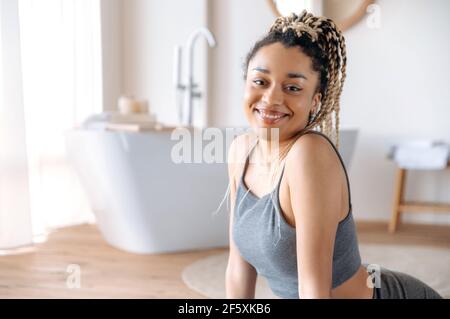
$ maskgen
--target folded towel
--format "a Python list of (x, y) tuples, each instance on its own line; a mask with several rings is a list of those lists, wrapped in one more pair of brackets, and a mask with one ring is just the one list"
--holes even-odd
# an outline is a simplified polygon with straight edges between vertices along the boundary
[(396, 161), (399, 167), (407, 169), (441, 169), (446, 168), (449, 160), (450, 149), (448, 144), (440, 141), (413, 141), (411, 142), (406, 142), (398, 145), (394, 145), (390, 153), (389, 157)]
[(161, 124), (157, 123), (106, 123), (106, 130), (125, 131), (137, 132), (142, 131), (154, 131), (154, 130), (158, 131), (163, 129), (164, 128)]

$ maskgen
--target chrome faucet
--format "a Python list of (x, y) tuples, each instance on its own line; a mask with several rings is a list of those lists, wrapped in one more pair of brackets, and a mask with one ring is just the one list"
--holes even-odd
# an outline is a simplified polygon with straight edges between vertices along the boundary
[(185, 85), (180, 83), (181, 63), (180, 59), (181, 57), (181, 49), (178, 45), (176, 48), (175, 65), (175, 83), (178, 94), (184, 90), (184, 97), (182, 105), (178, 105), (179, 111), (179, 119), (181, 123), (190, 126), (193, 124), (192, 112), (193, 98), (201, 98), (201, 93), (194, 90), (199, 85), (194, 83), (193, 74), (193, 57), (194, 47), (197, 39), (202, 35), (205, 37), (210, 47), (216, 47), (216, 42), (214, 36), (207, 28), (201, 26), (201, 28), (194, 30), (189, 37), (187, 43), (187, 63)]

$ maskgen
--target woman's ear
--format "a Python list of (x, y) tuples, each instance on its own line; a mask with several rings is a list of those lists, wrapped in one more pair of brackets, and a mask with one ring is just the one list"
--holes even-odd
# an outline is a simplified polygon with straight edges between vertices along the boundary
[(322, 96), (323, 95), (319, 92), (316, 92), (313, 97), (312, 104), (311, 112), (316, 113), (321, 102)]

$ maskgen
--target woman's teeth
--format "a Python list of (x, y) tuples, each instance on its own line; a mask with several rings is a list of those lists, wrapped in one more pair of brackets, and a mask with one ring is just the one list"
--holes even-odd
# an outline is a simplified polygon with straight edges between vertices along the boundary
[(283, 113), (277, 112), (268, 112), (264, 110), (262, 110), (256, 109), (257, 112), (260, 118), (264, 121), (270, 124), (272, 124), (278, 120), (288, 115)]

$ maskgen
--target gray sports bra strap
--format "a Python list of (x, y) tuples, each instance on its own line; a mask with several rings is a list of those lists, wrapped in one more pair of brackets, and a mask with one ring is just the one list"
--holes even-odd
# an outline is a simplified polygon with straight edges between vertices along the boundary
[(251, 148), (247, 154), (244, 165), (243, 171), (241, 177), (243, 179), (245, 175), (245, 173), (247, 169), (249, 159), (251, 154), (256, 147), (259, 142), (259, 140), (256, 141), (256, 142)]
[(344, 170), (345, 175), (347, 183), (348, 189), (348, 196), (349, 204), (350, 210), (352, 206), (351, 201), (351, 195), (349, 179), (345, 165), (343, 160), (339, 152), (334, 144), (329, 138), (329, 137), (322, 133), (317, 131), (309, 130), (299, 136), (299, 137), (305, 134), (312, 133), (317, 134), (322, 136), (331, 144), (339, 159), (341, 163)]

